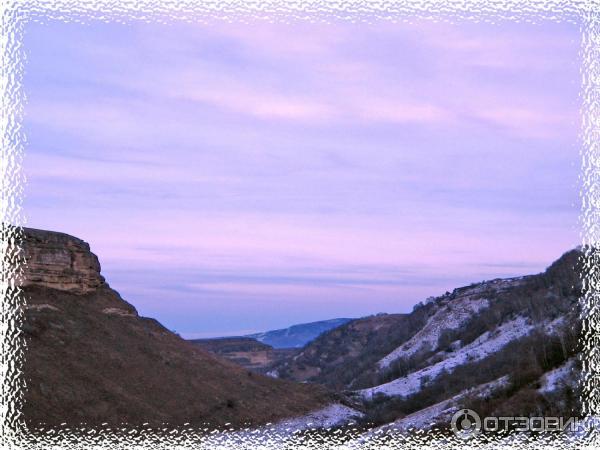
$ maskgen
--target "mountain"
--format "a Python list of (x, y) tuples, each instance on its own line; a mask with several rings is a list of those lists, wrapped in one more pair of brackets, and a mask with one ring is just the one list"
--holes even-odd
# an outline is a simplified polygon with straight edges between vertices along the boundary
[(189, 340), (194, 344), (198, 345), (209, 351), (218, 355), (247, 369), (262, 373), (268, 372), (272, 367), (280, 361), (295, 354), (298, 350), (288, 348), (276, 349), (253, 338), (247, 337), (226, 337), (222, 338), (202, 339)]
[(454, 411), (461, 407), (472, 406), (482, 412), (509, 415), (568, 415), (578, 412), (576, 379), (579, 372), (579, 301), (582, 285), (578, 270), (582, 255), (581, 250), (573, 250), (565, 254), (540, 274), (474, 283), (416, 305), (411, 313), (372, 316), (351, 321), (323, 334), (307, 345), (297, 354), (277, 364), (270, 374), (282, 378), (321, 384), (354, 396), (367, 410), (366, 420), (397, 429), (407, 429), (413, 426), (448, 421)]
[(327, 320), (301, 324), (294, 325), (287, 328), (274, 330), (261, 333), (252, 334), (247, 336), (255, 339), (263, 343), (271, 346), (275, 348), (298, 348), (302, 347), (316, 338), (323, 333), (332, 329), (340, 326), (352, 320), (347, 318), (336, 318)]
[(326, 427), (343, 425), (359, 419), (358, 430), (376, 425), (372, 432), (426, 428), (439, 423), (447, 426), (451, 416), (460, 408), (471, 408), (483, 416), (568, 416), (580, 414), (578, 378), (580, 371), (579, 314), (582, 285), (579, 273), (582, 251), (570, 250), (540, 274), (474, 283), (419, 304), (409, 314), (381, 314), (339, 323), (275, 363), (267, 377), (220, 357), (248, 359), (246, 364), (260, 366), (268, 353), (278, 350), (251, 338), (231, 338), (198, 343), (185, 341), (153, 319), (141, 317), (102, 277), (98, 260), (84, 241), (65, 234), (24, 228), (23, 250), (27, 261), (22, 287), (25, 295), (23, 333), (26, 342), (23, 372), (26, 384), (23, 418), (29, 426), (122, 424), (179, 425), (259, 425), (274, 421), (280, 429), (306, 427), (309, 422)]
[(337, 397), (317, 385), (303, 385), (291, 381), (277, 380), (248, 371), (180, 338), (153, 319), (141, 317), (133, 306), (125, 301), (107, 283), (101, 274), (99, 261), (84, 241), (65, 234), (24, 228), (22, 245), (27, 262), (23, 284), (25, 302), (23, 332), (26, 345), (23, 371), (26, 384), (23, 418), (29, 426), (85, 423), (89, 426), (126, 423), (133, 425), (150, 424), (189, 425), (260, 424), (298, 417), (329, 407)]

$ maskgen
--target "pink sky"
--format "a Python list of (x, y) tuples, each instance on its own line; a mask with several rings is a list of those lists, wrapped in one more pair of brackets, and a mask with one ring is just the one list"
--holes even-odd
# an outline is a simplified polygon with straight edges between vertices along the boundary
[(411, 310), (413, 303), (473, 281), (538, 272), (579, 242), (579, 31), (573, 24), (441, 24), (269, 24), (264, 22), (246, 25), (70, 24), (29, 24), (25, 42), (28, 53), (25, 168), (28, 178), (25, 206), (29, 226), (66, 232), (87, 240), (98, 255), (109, 282), (143, 313), (188, 336), (205, 336), (259, 331), (312, 320)]

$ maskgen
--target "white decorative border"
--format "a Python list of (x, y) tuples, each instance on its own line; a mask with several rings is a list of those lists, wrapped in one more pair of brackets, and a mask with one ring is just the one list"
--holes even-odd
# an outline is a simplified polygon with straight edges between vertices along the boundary
[[(582, 242), (585, 250), (583, 277), (584, 294), (582, 301), (582, 324), (583, 332), (580, 338), (583, 345), (582, 361), (583, 365), (582, 394), (583, 413), (590, 416), (598, 416), (600, 412), (600, 240), (600, 59), (600, 4), (592, 4), (582, 8), (582, 91), (582, 139), (581, 194), (582, 208), (580, 217)], [(590, 444), (600, 447), (600, 437), (596, 431), (590, 437)]]
[[(581, 223), (585, 253), (583, 333), (584, 358), (584, 412), (588, 415), (600, 415), (600, 254), (600, 3), (594, 0), (528, 0), (481, 1), (435, 0), (298, 0), (294, 1), (228, 0), (116, 0), (1, 0), (0, 5), (0, 117), (1, 128), (0, 255), (1, 264), (0, 287), (3, 300), (0, 307), (0, 447), (9, 448), (217, 448), (363, 448), (464, 448), (465, 442), (426, 433), (406, 437), (382, 436), (366, 442), (353, 441), (344, 443), (341, 437), (330, 437), (326, 441), (293, 439), (287, 441), (274, 430), (266, 429), (260, 433), (241, 433), (203, 437), (194, 429), (164, 429), (170, 433), (128, 428), (92, 430), (83, 428), (39, 431), (27, 430), (19, 419), (25, 384), (22, 378), (23, 341), (20, 332), (23, 300), (18, 281), (23, 263), (18, 244), (24, 219), (21, 208), (24, 180), (20, 170), (24, 140), (21, 124), (24, 101), (21, 83), (25, 57), (21, 45), (24, 26), (28, 21), (58, 20), (76, 22), (107, 21), (131, 22), (137, 20), (162, 23), (175, 21), (202, 22), (222, 20), (231, 22), (253, 20), (283, 21), (300, 20), (323, 22), (342, 20), (374, 23), (378, 21), (406, 22), (418, 19), (445, 21), (471, 20), (481, 22), (520, 21), (524, 22), (563, 21), (579, 23), (582, 31), (582, 91), (583, 107), (581, 192), (582, 202)], [(584, 441), (572, 442), (560, 437), (529, 441), (525, 439), (511, 440), (507, 447), (599, 447), (598, 433), (593, 432)], [(492, 443), (474, 439), (467, 444), (473, 448), (491, 447)]]

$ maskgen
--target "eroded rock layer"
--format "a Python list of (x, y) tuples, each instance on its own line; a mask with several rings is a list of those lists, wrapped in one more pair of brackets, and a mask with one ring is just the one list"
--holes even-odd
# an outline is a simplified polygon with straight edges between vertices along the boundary
[(88, 244), (82, 240), (66, 234), (28, 228), (24, 228), (24, 238), (23, 246), (26, 262), (24, 269), (23, 286), (36, 285), (69, 292), (76, 294), (84, 294), (94, 290), (106, 282), (100, 272), (100, 264), (96, 255), (91, 252)]

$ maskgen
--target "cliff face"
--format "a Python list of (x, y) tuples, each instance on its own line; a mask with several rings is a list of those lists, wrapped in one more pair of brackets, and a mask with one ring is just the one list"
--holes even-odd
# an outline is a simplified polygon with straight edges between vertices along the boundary
[(332, 397), (323, 389), (282, 380), (276, 380), (245, 370), (182, 339), (155, 320), (139, 316), (135, 308), (124, 300), (103, 281), (98, 260), (84, 241), (61, 233), (26, 229), (24, 246), (28, 263), (23, 288), (26, 300), (23, 330), (26, 343), (24, 369), (26, 385), (23, 418), (31, 426), (43, 424), (47, 426), (86, 424), (96, 426), (102, 423), (140, 425), (144, 423), (178, 425), (262, 424), (305, 414), (329, 403)]
[(94, 290), (103, 285), (105, 281), (100, 272), (100, 264), (96, 255), (91, 252), (88, 243), (66, 234), (28, 228), (24, 228), (25, 239), (23, 247), (25, 254), (26, 264), (24, 272), (24, 286), (35, 285), (63, 291), (67, 291), (77, 294), (84, 294)]

